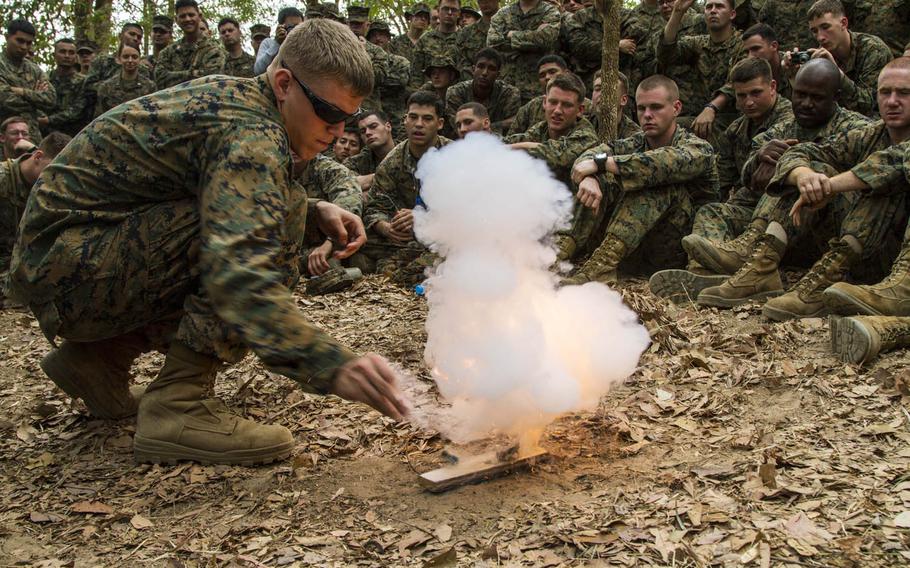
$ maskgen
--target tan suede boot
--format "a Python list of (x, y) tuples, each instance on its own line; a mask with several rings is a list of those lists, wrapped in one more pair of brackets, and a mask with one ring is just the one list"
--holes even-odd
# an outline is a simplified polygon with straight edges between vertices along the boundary
[(223, 403), (215, 399), (204, 399), (214, 380), (220, 361), (193, 351), (176, 341), (171, 347), (158, 377), (148, 388), (140, 403), (137, 430), (134, 440), (134, 454), (138, 462), (175, 463), (179, 460), (190, 460), (203, 463), (251, 465), (270, 462), (288, 457), (293, 449), (293, 438), (289, 430), (281, 426), (260, 425), (230, 413)]
[(52, 350), (41, 360), (40, 367), (54, 383), (71, 397), (82, 399), (93, 416), (106, 419), (122, 419), (136, 414), (138, 406), (138, 397), (142, 392), (141, 387), (131, 392), (130, 385), (130, 369), (134, 360), (147, 349), (147, 344), (139, 334), (128, 334), (115, 338), (94, 342), (83, 342), (63, 341), (58, 348)]
[(827, 308), (833, 313), (844, 315), (871, 315), (910, 316), (910, 245), (905, 245), (895, 262), (889, 275), (881, 282), (872, 286), (850, 284), (845, 282), (837, 282), (823, 292), (823, 300)]
[(762, 312), (765, 317), (777, 321), (826, 316), (829, 312), (823, 301), (822, 293), (830, 286), (844, 279), (850, 267), (859, 256), (845, 241), (841, 240), (834, 244), (798, 283), (786, 294), (768, 301), (763, 308)]
[(737, 272), (721, 285), (703, 289), (697, 298), (698, 304), (708, 306), (730, 308), (752, 301), (763, 301), (783, 293), (783, 286), (778, 268), (782, 257), (786, 249), (786, 245), (771, 234), (762, 234), (756, 244), (752, 256)]
[(689, 257), (714, 273), (732, 275), (749, 260), (757, 242), (767, 227), (767, 222), (756, 220), (740, 235), (733, 240), (721, 243), (715, 243), (699, 235), (691, 234), (682, 239), (682, 244)]
[(576, 243), (573, 237), (566, 235), (557, 235), (554, 239), (554, 247), (557, 253), (557, 262), (562, 261), (570, 261), (576, 252)]
[(625, 245), (617, 239), (613, 238), (608, 235), (584, 264), (573, 276), (563, 279), (561, 283), (562, 286), (583, 284), (589, 282), (598, 282), (610, 285), (616, 284), (618, 280), (617, 269), (625, 254)]
[(910, 318), (906, 317), (878, 316), (858, 316), (854, 317), (832, 318), (830, 327), (832, 349), (843, 361), (853, 363), (865, 363), (873, 360), (881, 353), (900, 348), (910, 347)]

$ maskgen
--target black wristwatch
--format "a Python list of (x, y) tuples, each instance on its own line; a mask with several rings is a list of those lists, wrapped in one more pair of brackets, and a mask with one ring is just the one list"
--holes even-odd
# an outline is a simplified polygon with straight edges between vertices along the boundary
[(598, 153), (593, 156), (593, 160), (597, 168), (598, 173), (606, 173), (606, 166), (609, 155), (603, 151), (602, 153)]

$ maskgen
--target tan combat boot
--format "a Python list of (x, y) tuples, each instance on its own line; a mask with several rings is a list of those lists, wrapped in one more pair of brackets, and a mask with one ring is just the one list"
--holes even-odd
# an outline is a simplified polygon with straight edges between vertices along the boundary
[(843, 280), (858, 255), (844, 240), (839, 240), (824, 254), (792, 289), (782, 296), (768, 301), (763, 308), (762, 312), (765, 317), (778, 321), (803, 318), (820, 317), (829, 313), (823, 301), (822, 292), (833, 284)]
[(607, 236), (581, 268), (572, 276), (562, 280), (561, 285), (563, 286), (584, 284), (588, 282), (598, 282), (614, 286), (618, 281), (617, 269), (625, 254), (625, 245), (617, 239)]
[(910, 318), (906, 317), (878, 316), (858, 316), (854, 317), (832, 317), (830, 321), (831, 342), (833, 351), (845, 362), (856, 363), (863, 363), (871, 361), (877, 357), (880, 353), (903, 347), (910, 347)]
[(783, 293), (783, 286), (778, 267), (787, 246), (771, 234), (762, 234), (756, 244), (751, 257), (737, 272), (721, 285), (706, 288), (697, 296), (697, 303), (701, 305), (725, 308), (731, 308), (754, 300), (763, 301)]
[(740, 235), (733, 240), (721, 243), (715, 243), (699, 235), (691, 234), (682, 239), (682, 245), (689, 257), (714, 273), (732, 275), (749, 260), (758, 240), (768, 227), (766, 222), (756, 220)]
[(910, 316), (910, 246), (905, 245), (895, 262), (889, 275), (881, 282), (872, 286), (858, 285), (841, 282), (835, 284), (823, 292), (823, 301), (832, 313), (843, 315), (873, 315)]
[(115, 338), (94, 342), (83, 342), (63, 341), (58, 348), (52, 350), (41, 360), (40, 367), (54, 383), (71, 397), (82, 399), (93, 416), (106, 419), (122, 419), (136, 414), (142, 389), (138, 387), (130, 391), (130, 369), (134, 360), (147, 349), (147, 342), (139, 334), (128, 334)]
[(671, 269), (659, 271), (653, 274), (649, 280), (650, 291), (656, 296), (667, 299), (675, 304), (688, 303), (695, 303), (699, 293), (706, 288), (719, 285), (727, 280), (729, 276), (716, 274), (696, 265), (685, 270), (679, 269)]
[(562, 261), (570, 261), (576, 252), (576, 243), (573, 237), (566, 235), (557, 235), (554, 239), (554, 248), (556, 249), (557, 257), (557, 262)]
[(230, 413), (223, 403), (215, 399), (204, 399), (212, 384), (221, 361), (193, 351), (181, 343), (173, 342), (157, 379), (150, 385), (140, 402), (137, 429), (134, 439), (134, 452), (137, 462), (174, 463), (179, 460), (190, 460), (203, 463), (251, 465), (270, 462), (288, 457), (293, 449), (293, 438), (289, 430), (281, 426), (260, 425)]

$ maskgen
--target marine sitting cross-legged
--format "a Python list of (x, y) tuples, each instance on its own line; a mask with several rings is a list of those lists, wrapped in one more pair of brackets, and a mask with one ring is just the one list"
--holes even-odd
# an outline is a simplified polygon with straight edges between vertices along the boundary
[[(636, 109), (643, 132), (629, 138), (589, 149), (575, 163), (571, 177), (579, 188), (577, 196), (581, 204), (608, 219), (603, 239), (582, 267), (563, 283), (580, 284), (591, 281), (616, 282), (619, 263), (640, 249), (637, 257), (647, 265), (664, 268), (680, 263), (683, 256), (679, 241), (690, 230), (696, 207), (717, 198), (717, 174), (714, 151), (709, 143), (682, 128), (676, 121), (682, 107), (675, 82), (665, 76), (655, 75), (641, 81), (636, 92)], [(593, 245), (598, 242), (589, 235), (584, 238)]]
[[(27, 203), (11, 267), (10, 295), (31, 308), (47, 338), (57, 346), (42, 361), (42, 369), (64, 391), (85, 401), (92, 415), (118, 419), (139, 411), (133, 451), (140, 462), (168, 462), (184, 459), (215, 463), (260, 464), (289, 456), (294, 444), (290, 431), (278, 425), (261, 425), (228, 412), (220, 402), (206, 398), (220, 366), (240, 361), (250, 348), (268, 369), (293, 379), (306, 390), (364, 402), (397, 419), (405, 412), (390, 365), (377, 355), (359, 356), (312, 325), (296, 305), (290, 289), (296, 284), (306, 218), (311, 217), (325, 234), (345, 246), (338, 256), (352, 255), (366, 239), (358, 217), (324, 201), (312, 202), (290, 183), (291, 151), (309, 160), (328, 146), (373, 86), (373, 73), (364, 47), (344, 25), (318, 18), (295, 27), (264, 75), (249, 79), (220, 76), (200, 78), (117, 107), (88, 125), (41, 175)], [(162, 369), (138, 401), (129, 393), (130, 367), (137, 356), (155, 349), (167, 352)]]

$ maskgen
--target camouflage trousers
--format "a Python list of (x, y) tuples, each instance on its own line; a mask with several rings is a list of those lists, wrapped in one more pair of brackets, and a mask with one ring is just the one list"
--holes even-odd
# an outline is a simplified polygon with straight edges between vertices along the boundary
[(744, 204), (728, 202), (722, 203), (709, 203), (699, 208), (695, 217), (692, 233), (698, 235), (716, 243), (726, 242), (733, 239), (741, 234), (754, 222), (760, 220), (768, 222), (771, 213), (774, 209), (779, 198), (765, 194), (758, 201), (757, 205), (751, 206)]
[(406, 286), (416, 285), (426, 279), (426, 270), (436, 264), (438, 257), (417, 241), (412, 241), (403, 245), (391, 242), (378, 236), (371, 235), (367, 243), (350, 260), (350, 265), (359, 268), (366, 274), (371, 273), (377, 273), (389, 277), (391, 281)]
[(248, 352), (238, 333), (216, 315), (199, 278), (200, 222), (197, 203), (193, 200), (158, 204), (126, 218), (121, 224), (110, 227), (95, 243), (89, 243), (91, 267), (79, 271), (65, 291), (49, 301), (30, 306), (46, 336), (53, 342), (57, 337), (80, 342), (100, 341), (130, 334), (143, 336), (149, 350), (166, 350), (173, 340), (181, 341), (195, 351), (231, 363), (240, 361)]

